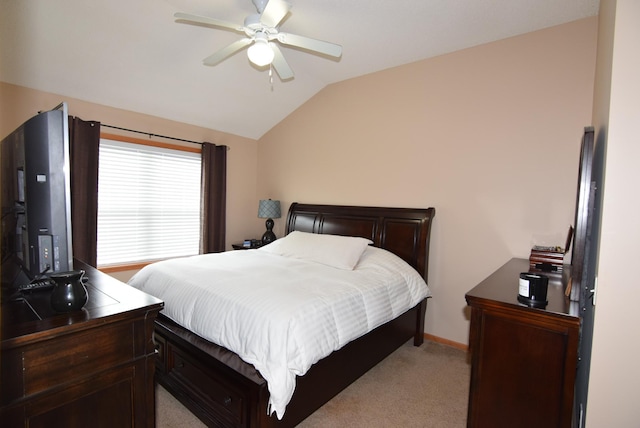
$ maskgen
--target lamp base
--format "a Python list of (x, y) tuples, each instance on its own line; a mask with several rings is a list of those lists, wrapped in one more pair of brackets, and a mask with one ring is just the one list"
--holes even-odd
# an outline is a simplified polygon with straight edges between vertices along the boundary
[(262, 241), (263, 245), (269, 244), (277, 239), (275, 235), (272, 230), (274, 225), (274, 221), (270, 218), (269, 218), (265, 221), (266, 231), (262, 237)]
[(263, 246), (264, 245), (269, 244), (277, 239), (275, 235), (272, 231), (267, 231), (263, 234), (262, 239)]

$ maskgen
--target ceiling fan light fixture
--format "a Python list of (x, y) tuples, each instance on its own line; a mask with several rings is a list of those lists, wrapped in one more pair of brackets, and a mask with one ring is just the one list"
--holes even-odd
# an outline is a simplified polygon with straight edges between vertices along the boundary
[(251, 62), (260, 67), (265, 66), (271, 64), (274, 58), (274, 53), (268, 42), (267, 38), (260, 38), (256, 37), (254, 44), (250, 46), (247, 52), (248, 57)]
[(246, 49), (250, 63), (264, 72), (267, 66), (271, 66), (269, 73), (276, 72), (282, 81), (292, 79), (294, 74), (280, 49), (280, 45), (289, 46), (313, 53), (333, 57), (339, 59), (342, 55), (342, 46), (332, 43), (299, 35), (280, 32), (279, 26), (286, 19), (290, 12), (291, 5), (289, 0), (251, 0), (256, 8), (257, 12), (246, 17), (242, 26), (229, 22), (209, 17), (184, 13), (175, 13), (176, 22), (212, 27), (237, 32), (244, 32), (246, 37), (237, 40), (203, 59), (203, 64), (207, 66), (214, 66), (242, 50)]

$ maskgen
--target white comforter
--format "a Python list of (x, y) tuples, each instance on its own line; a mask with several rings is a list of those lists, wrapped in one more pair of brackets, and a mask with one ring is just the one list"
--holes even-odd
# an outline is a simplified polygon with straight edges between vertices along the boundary
[(256, 368), (267, 381), (270, 394), (269, 410), (281, 418), (294, 392), (296, 376), (304, 375), (314, 363), (353, 340), (410, 309), (430, 294), (428, 287), (416, 271), (392, 253), (370, 246), (364, 252), (354, 270), (343, 270), (308, 261), (291, 258), (259, 250), (234, 251), (163, 261), (147, 266), (132, 278), (128, 284), (163, 300), (165, 304), (162, 313), (184, 327), (206, 339), (230, 349)]

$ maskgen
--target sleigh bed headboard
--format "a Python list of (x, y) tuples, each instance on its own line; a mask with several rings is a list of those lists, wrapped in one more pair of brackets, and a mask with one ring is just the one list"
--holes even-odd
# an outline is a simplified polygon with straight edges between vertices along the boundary
[(428, 272), (430, 232), (432, 220), (435, 215), (435, 208), (418, 209), (353, 206), (325, 205), (292, 203), (287, 216), (286, 229), (287, 234), (294, 230), (314, 233), (364, 237), (372, 240), (375, 246), (385, 249), (399, 256), (417, 270), (427, 282)]

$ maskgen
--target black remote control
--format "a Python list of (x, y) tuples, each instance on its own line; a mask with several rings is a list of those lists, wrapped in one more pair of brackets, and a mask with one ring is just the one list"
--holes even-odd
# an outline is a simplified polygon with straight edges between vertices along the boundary
[(30, 283), (21, 285), (17, 288), (19, 292), (29, 292), (44, 291), (52, 289), (56, 285), (50, 278), (44, 278), (39, 280), (35, 280)]

